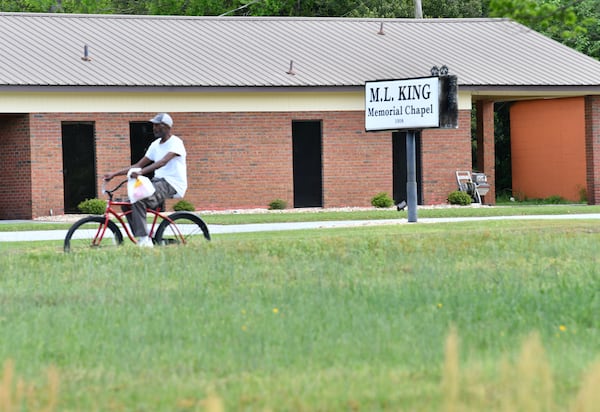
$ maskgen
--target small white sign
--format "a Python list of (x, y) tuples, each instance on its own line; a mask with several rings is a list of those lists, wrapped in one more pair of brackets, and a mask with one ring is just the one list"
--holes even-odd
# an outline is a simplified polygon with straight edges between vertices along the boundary
[(401, 80), (369, 81), (365, 82), (365, 131), (412, 129), (433, 128), (439, 127), (439, 77), (428, 77)]

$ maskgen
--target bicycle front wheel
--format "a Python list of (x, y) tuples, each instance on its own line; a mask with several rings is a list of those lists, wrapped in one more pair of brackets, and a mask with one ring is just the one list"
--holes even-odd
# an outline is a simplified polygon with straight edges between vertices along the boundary
[(101, 216), (90, 216), (81, 219), (72, 225), (66, 235), (64, 243), (64, 251), (68, 252), (80, 249), (117, 247), (122, 244), (123, 240), (122, 234), (118, 227), (114, 222), (109, 220), (105, 225), (105, 218)]
[(204, 221), (195, 214), (188, 212), (177, 212), (170, 215), (168, 220), (163, 220), (157, 229), (155, 239), (157, 244), (162, 245), (199, 243), (211, 239), (208, 228)]

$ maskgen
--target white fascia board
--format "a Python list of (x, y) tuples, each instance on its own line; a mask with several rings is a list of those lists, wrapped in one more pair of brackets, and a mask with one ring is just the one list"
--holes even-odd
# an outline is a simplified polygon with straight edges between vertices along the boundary
[[(271, 91), (258, 91), (250, 89), (204, 90), (174, 90), (170, 91), (117, 89), (107, 89), (97, 90), (80, 88), (76, 89), (10, 88), (0, 88), (0, 113), (77, 112), (185, 112), (295, 112), (318, 111), (364, 111), (364, 88), (317, 89), (301, 90), (290, 88)], [(466, 94), (459, 91), (459, 110), (470, 110), (471, 104), (470, 92)]]

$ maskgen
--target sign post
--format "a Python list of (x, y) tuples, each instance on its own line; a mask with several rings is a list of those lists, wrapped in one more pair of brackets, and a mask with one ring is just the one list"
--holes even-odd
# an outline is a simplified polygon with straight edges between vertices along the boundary
[[(397, 80), (369, 81), (365, 83), (365, 131), (406, 130), (407, 170), (407, 194), (408, 222), (417, 222), (416, 144), (415, 132), (424, 128), (458, 128), (457, 80), (455, 76), (447, 76), (448, 70), (445, 65), (440, 69), (434, 66), (431, 71), (433, 77), (428, 77)], [(441, 72), (442, 77), (438, 76)]]
[(406, 138), (407, 171), (407, 196), (408, 218), (408, 222), (412, 223), (417, 222), (417, 193), (416, 170), (416, 147), (415, 130), (408, 130)]

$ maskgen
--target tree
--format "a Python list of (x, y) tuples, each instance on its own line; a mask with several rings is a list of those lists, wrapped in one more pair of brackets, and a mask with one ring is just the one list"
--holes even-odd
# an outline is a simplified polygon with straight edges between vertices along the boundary
[(508, 17), (550, 37), (595, 58), (600, 60), (600, 8), (597, 0), (491, 0), (489, 4), (489, 12), (491, 17)]
[[(422, 3), (423, 18), (455, 18), (482, 17), (483, 4), (485, 2), (481, 0), (463, 0), (459, 1), (451, 0), (424, 0)], [(363, 10), (367, 10), (370, 17), (397, 17), (412, 18), (415, 14), (415, 5), (414, 0), (404, 0), (392, 2), (378, 1), (360, 1), (361, 7), (355, 9), (355, 15), (360, 15)]]
[(423, 13), (425, 18), (464, 18), (483, 17), (484, 1), (480, 0), (464, 0), (460, 1), (444, 0), (430, 0), (428, 1), (423, 1)]
[(598, 0), (587, 0), (577, 2), (574, 6), (574, 10), (577, 20), (585, 31), (579, 31), (572, 36), (564, 39), (564, 43), (569, 46), (590, 56), (600, 60), (600, 5)]

